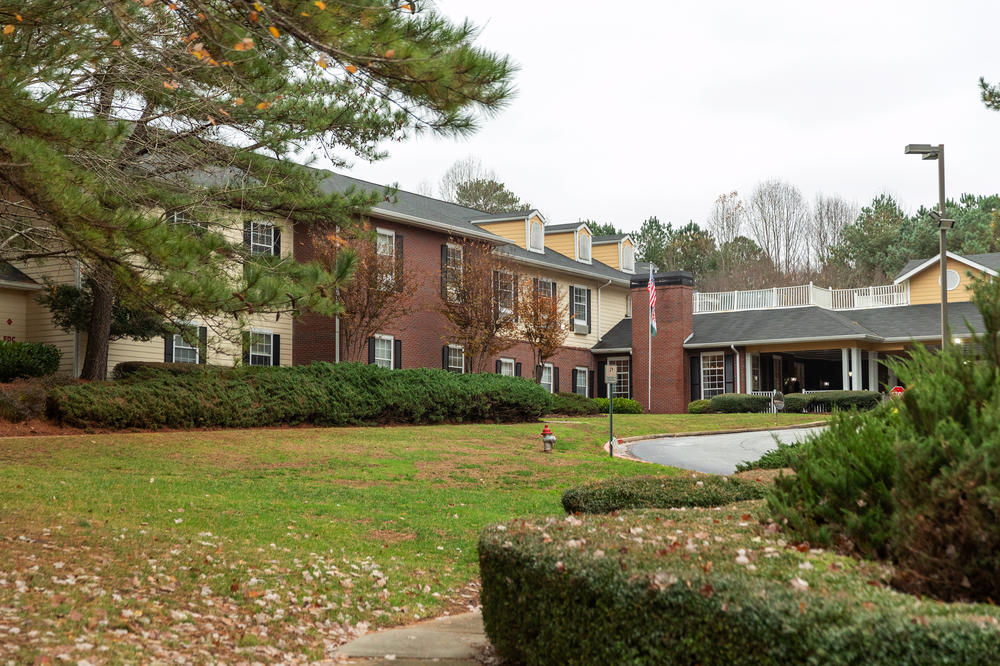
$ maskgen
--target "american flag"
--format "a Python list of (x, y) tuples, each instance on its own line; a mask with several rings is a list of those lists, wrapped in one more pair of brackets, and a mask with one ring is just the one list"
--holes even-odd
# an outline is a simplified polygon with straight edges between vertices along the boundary
[(655, 336), (657, 332), (657, 326), (655, 313), (656, 297), (656, 291), (653, 274), (652, 266), (650, 266), (650, 271), (647, 289), (649, 296), (649, 305), (650, 335)]

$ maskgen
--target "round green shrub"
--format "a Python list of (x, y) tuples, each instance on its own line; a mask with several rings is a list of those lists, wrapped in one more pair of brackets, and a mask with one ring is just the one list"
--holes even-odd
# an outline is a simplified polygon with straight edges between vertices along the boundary
[(640, 477), (616, 478), (567, 489), (562, 496), (562, 503), (566, 513), (607, 513), (624, 509), (720, 506), (742, 500), (759, 499), (765, 496), (765, 489), (762, 483), (714, 476), (708, 476), (699, 478), (683, 477), (642, 476)]
[[(614, 400), (614, 410), (616, 414), (640, 414), (644, 412), (640, 403), (632, 399), (617, 396)], [(609, 402), (608, 398), (595, 398), (594, 400), (602, 414), (609, 413)]]
[(9, 341), (11, 342), (0, 342), (0, 382), (7, 382), (21, 378), (43, 377), (54, 373), (58, 370), (61, 358), (61, 351), (54, 345), (42, 343)]
[(770, 401), (770, 397), (746, 394), (733, 393), (735, 394), (720, 394), (712, 397), (710, 401), (710, 406), (713, 412), (720, 413), (751, 413), (764, 412), (769, 409)]
[(688, 413), (693, 414), (703, 414), (712, 413), (711, 405), (711, 401), (707, 399), (699, 399), (689, 403), (687, 409)]
[(553, 396), (553, 404), (552, 413), (556, 414), (572, 416), (594, 415), (599, 413), (599, 409), (595, 400), (578, 394), (565, 392), (559, 392)]

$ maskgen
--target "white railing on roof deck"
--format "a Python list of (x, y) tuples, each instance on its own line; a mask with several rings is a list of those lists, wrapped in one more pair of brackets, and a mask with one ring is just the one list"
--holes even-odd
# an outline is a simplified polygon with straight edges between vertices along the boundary
[(907, 283), (848, 289), (827, 289), (810, 284), (806, 285), (742, 291), (694, 293), (694, 314), (815, 306), (833, 310), (862, 309), (909, 305), (909, 292)]

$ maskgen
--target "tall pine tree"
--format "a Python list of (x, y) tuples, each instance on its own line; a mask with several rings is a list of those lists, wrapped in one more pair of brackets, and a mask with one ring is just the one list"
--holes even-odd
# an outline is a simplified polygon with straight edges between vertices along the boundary
[(345, 225), (376, 201), (370, 192), (331, 193), (318, 187), (320, 174), (290, 161), (297, 152), (320, 152), (343, 167), (348, 157), (381, 158), (380, 145), (422, 131), (459, 135), (474, 130), (479, 114), (499, 109), (510, 95), (513, 68), (506, 58), (475, 47), (475, 26), (455, 23), (410, 1), (374, 0), (364, 3), (280, 0), (0, 0), (0, 260), (17, 261), (65, 256), (78, 257), (92, 285), (93, 303), (83, 377), (104, 377), (113, 307), (117, 299), (167, 317), (221, 314), (237, 324), (253, 313), (336, 312), (335, 288), (349, 276), (352, 260), (347, 252), (332, 271), (269, 254), (256, 255), (240, 241), (244, 221), (271, 217), (309, 225)]

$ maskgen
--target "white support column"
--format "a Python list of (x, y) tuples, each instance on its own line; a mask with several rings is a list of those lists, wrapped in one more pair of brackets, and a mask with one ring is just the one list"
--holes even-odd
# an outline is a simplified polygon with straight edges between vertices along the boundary
[(849, 371), (850, 367), (849, 362), (849, 349), (845, 348), (841, 348), (842, 364), (842, 390), (850, 390)]
[(860, 390), (863, 384), (862, 369), (862, 350), (857, 347), (851, 349), (851, 390), (857, 391)]
[(878, 362), (879, 354), (875, 351), (869, 351), (869, 367), (868, 390), (873, 391), (879, 391), (878, 380)]
[(752, 376), (752, 354), (748, 351), (744, 352), (745, 372), (745, 393), (750, 394), (753, 389)]
[(887, 388), (891, 389), (892, 388), (899, 384), (896, 376), (892, 368), (888, 368), (888, 377)]

